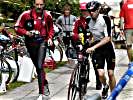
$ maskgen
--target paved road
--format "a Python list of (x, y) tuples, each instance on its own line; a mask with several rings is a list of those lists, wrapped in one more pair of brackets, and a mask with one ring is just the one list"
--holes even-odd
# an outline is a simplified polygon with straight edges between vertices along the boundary
[[(49, 82), (49, 86), (51, 93), (48, 100), (67, 100), (67, 93), (68, 85), (71, 73), (73, 69), (72, 68), (73, 66), (68, 67), (68, 66), (64, 65), (66, 66), (64, 66), (49, 73), (47, 75)], [(34, 82), (29, 83), (17, 88), (12, 91), (9, 91), (5, 94), (4, 95), (0, 96), (0, 100), (36, 100), (38, 92), (37, 85), (37, 80), (32, 81)], [(125, 50), (119, 50), (121, 49), (117, 50), (116, 51), (116, 66), (115, 73), (117, 81), (118, 83), (118, 81), (125, 71), (126, 71), (128, 62), (127, 54)], [(133, 77), (128, 83), (128, 84), (120, 94), (117, 100), (133, 100)], [(91, 95), (95, 93), (101, 93), (101, 90), (95, 90), (95, 78), (94, 71), (91, 64), (90, 79), (91, 82), (88, 85), (88, 90), (87, 95)], [(46, 100), (48, 99), (43, 99)]]

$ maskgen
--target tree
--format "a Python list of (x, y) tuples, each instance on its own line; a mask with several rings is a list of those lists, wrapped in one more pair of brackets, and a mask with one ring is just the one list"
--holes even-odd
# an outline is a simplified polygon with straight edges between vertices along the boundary
[[(33, 1), (35, 0), (6, 0), (8, 1), (3, 0), (5, 1), (1, 0), (3, 1), (0, 0), (0, 12), (5, 15), (3, 16), (6, 18), (10, 18), (17, 19), (20, 14), (25, 10), (30, 9), (31, 6), (33, 6)], [(65, 4), (67, 3), (71, 3), (72, 10), (72, 14), (76, 15), (74, 16), (79, 16), (79, 3), (76, 3), (74, 2), (79, 0), (72, 0), (72, 2), (69, 1), (71, 0), (61, 0), (59, 3), (59, 0), (46, 0), (45, 7), (46, 9), (51, 11), (53, 12), (62, 13), (62, 9)]]
[(76, 16), (79, 16), (80, 12), (79, 11), (79, 2), (73, 3), (76, 1), (78, 1), (80, 0), (75, 0), (75, 1), (69, 2), (71, 0), (64, 0), (58, 1), (60, 0), (54, 0), (54, 3), (53, 0), (46, 0), (46, 9), (48, 9), (48, 10), (60, 13), (62, 13), (62, 9), (65, 4), (68, 3), (71, 5), (72, 10), (72, 14)]

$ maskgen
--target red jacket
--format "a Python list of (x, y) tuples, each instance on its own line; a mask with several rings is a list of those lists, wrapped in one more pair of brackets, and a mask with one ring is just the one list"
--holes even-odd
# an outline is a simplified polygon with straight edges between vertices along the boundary
[(79, 34), (78, 36), (79, 32), (78, 29), (79, 31), (79, 27), (82, 27), (85, 31), (87, 26), (86, 18), (85, 18), (81, 16), (81, 17), (78, 18), (75, 22), (73, 31), (74, 35), (73, 36), (73, 40), (76, 41), (79, 39)]
[(49, 36), (46, 38), (52, 38), (53, 36), (54, 30), (52, 16), (48, 12), (44, 10), (44, 15), (38, 15), (35, 10), (36, 9), (30, 9), (32, 10), (25, 11), (21, 14), (17, 21), (15, 25), (16, 27), (15, 29), (18, 34), (21, 35), (25, 35), (27, 31), (24, 27), (25, 21), (31, 19), (31, 16), (34, 20), (34, 29), (39, 31), (40, 33), (40, 35), (45, 36), (43, 35)]

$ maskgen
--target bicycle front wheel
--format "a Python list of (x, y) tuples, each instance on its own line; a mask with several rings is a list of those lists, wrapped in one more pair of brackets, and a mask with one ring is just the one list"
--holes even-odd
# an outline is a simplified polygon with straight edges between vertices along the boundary
[(80, 99), (82, 100), (82, 99), (86, 93), (87, 91), (87, 85), (89, 81), (89, 73), (90, 65), (88, 63), (87, 65), (83, 65), (81, 70), (84, 70), (82, 71), (81, 72), (79, 80), (80, 84), (79, 82), (80, 92)]
[(80, 90), (79, 83), (80, 69), (80, 64), (77, 64), (74, 69), (71, 75), (71, 76), (69, 84), (68, 93), (68, 100), (75, 100), (79, 99), (79, 94)]

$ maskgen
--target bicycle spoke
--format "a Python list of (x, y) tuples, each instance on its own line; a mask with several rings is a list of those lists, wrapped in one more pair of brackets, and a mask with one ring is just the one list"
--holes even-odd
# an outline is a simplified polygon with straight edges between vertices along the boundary
[[(80, 73), (80, 79), (79, 80), (80, 80), (79, 86), (80, 86), (80, 92), (79, 92), (80, 100), (82, 100), (84, 95), (86, 94), (87, 91), (87, 84), (89, 80), (89, 64), (86, 64), (85, 66), (82, 66), (83, 69), (82, 70), (83, 70), (82, 73)], [(83, 67), (84, 67), (84, 68)]]

